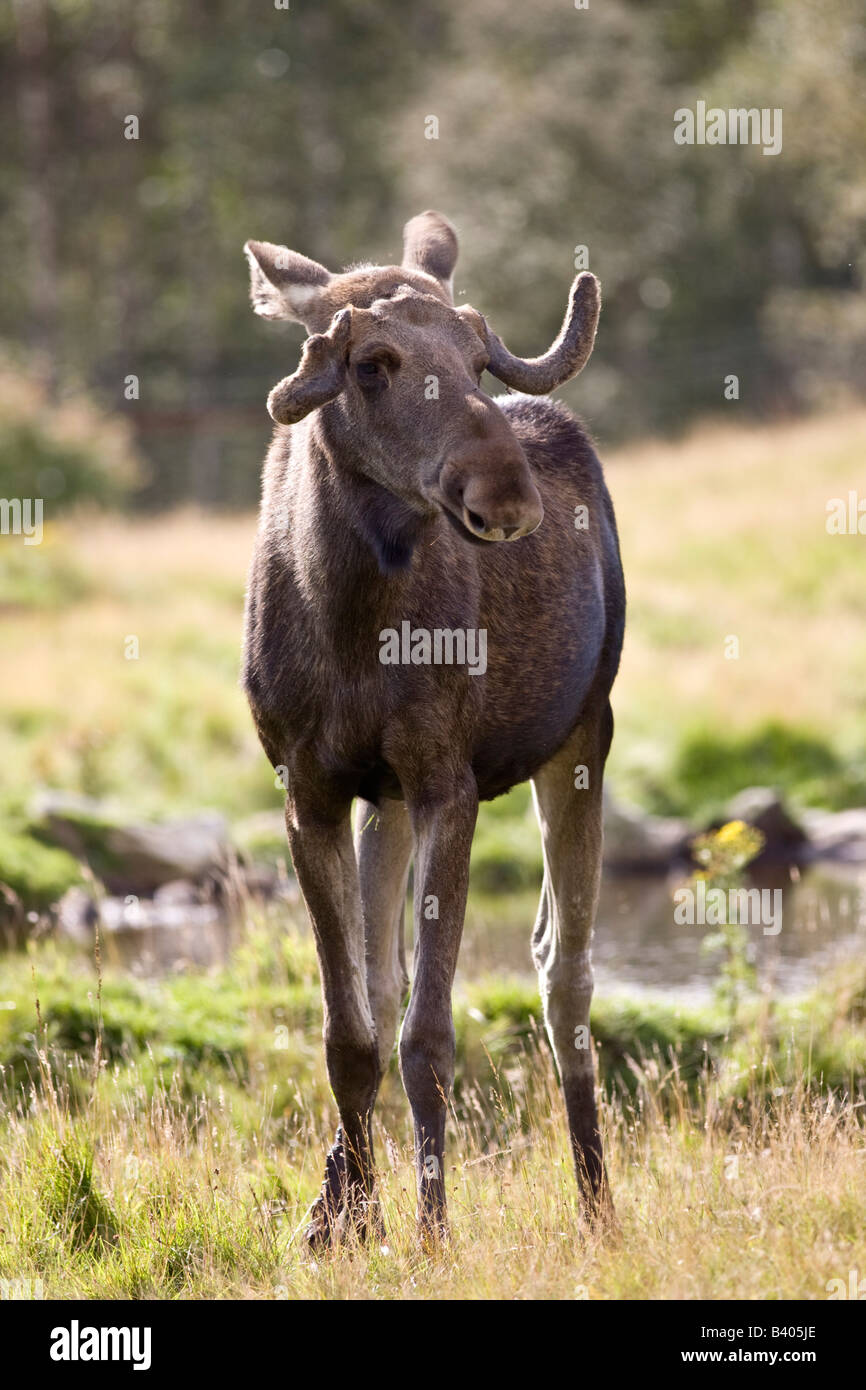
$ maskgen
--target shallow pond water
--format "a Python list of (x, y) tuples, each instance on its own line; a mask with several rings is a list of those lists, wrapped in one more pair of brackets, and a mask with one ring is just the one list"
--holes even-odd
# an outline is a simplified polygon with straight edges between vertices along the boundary
[[(596, 986), (600, 993), (625, 988), (700, 998), (708, 997), (719, 974), (719, 956), (703, 949), (707, 937), (718, 929), (707, 925), (677, 925), (673, 894), (680, 881), (658, 876), (604, 876), (593, 947)], [(809, 990), (823, 972), (837, 963), (866, 955), (866, 869), (824, 865), (812, 867), (793, 880), (788, 869), (779, 869), (771, 876), (752, 879), (746, 885), (780, 893), (781, 913), (778, 933), (765, 933), (763, 925), (749, 925), (747, 954), (757, 970), (759, 984), (770, 991), (789, 994)], [(459, 968), (467, 978), (489, 971), (531, 972), (530, 939), (537, 894), (521, 895), (519, 910), (489, 900), (479, 903), (467, 924)]]
[[(677, 925), (673, 894), (680, 880), (658, 876), (604, 875), (593, 951), (597, 989), (602, 993), (622, 988), (698, 999), (708, 997), (719, 974), (719, 959), (702, 948), (713, 927)], [(747, 926), (748, 952), (757, 969), (760, 986), (773, 992), (790, 994), (808, 990), (828, 967), (866, 954), (866, 865), (857, 867), (821, 864), (797, 874), (783, 867), (748, 884), (780, 895), (779, 932), (765, 932), (763, 924)], [(113, 929), (103, 934), (103, 958), (140, 974), (157, 974), (180, 968), (205, 967), (225, 961), (241, 930), (210, 904), (172, 912), (162, 924), (126, 922), (121, 912)], [(494, 897), (471, 894), (458, 971), (459, 979), (470, 980), (492, 972), (532, 977), (530, 940), (538, 893), (524, 891)], [(296, 923), (306, 922), (298, 902), (270, 909), (284, 912)]]

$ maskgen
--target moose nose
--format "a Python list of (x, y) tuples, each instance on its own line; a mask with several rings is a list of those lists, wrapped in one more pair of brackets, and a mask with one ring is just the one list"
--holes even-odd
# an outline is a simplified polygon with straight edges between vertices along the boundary
[(489, 497), (482, 495), (490, 489), (476, 488), (470, 483), (464, 491), (462, 499), (462, 520), (468, 531), (482, 539), (494, 542), (513, 541), (528, 535), (537, 529), (543, 517), (543, 508), (539, 494), (532, 484), (523, 496), (513, 500), (493, 502)]
[(496, 525), (490, 524), (478, 513), (464, 506), (463, 511), (463, 523), (469, 531), (483, 539), (496, 542), (518, 539), (529, 534), (536, 529), (542, 519), (540, 513), (535, 520), (521, 524)]

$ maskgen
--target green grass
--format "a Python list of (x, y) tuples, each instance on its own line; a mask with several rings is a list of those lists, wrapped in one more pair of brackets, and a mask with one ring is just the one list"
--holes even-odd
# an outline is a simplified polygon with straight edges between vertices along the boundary
[(829, 740), (810, 730), (793, 727), (776, 718), (742, 732), (704, 727), (685, 732), (663, 783), (645, 783), (643, 800), (651, 809), (662, 814), (688, 815), (706, 819), (720, 814), (728, 801), (745, 786), (772, 786), (799, 804), (841, 808), (866, 804), (866, 754), (846, 759), (834, 750)]
[[(97, 974), (92, 960), (51, 939), (6, 956), (3, 987), (5, 1006), (0, 1012), (0, 1064), (7, 1087), (27, 1087), (44, 1065), (76, 1104), (88, 1085), (87, 1063), (98, 1044), (100, 1066), (107, 1068), (115, 1096), (130, 1096), (144, 1085), (149, 1100), (155, 1086), (193, 1077), (232, 1091), (244, 1105), (252, 1088), (270, 1085), (287, 1117), (302, 1100), (291, 1092), (294, 1085), (326, 1086), (318, 1053), (321, 1013), (317, 966), (311, 937), (299, 920), (286, 932), (281, 909), (258, 913), (224, 967), (176, 972), (160, 977), (137, 977), (110, 963)], [(683, 1005), (658, 996), (608, 995), (594, 1001), (592, 1023), (603, 1085), (612, 1094), (635, 1091), (634, 1059), (645, 1055), (664, 1067), (675, 1063), (679, 1076), (695, 1084), (707, 1069), (728, 1068), (752, 1045), (762, 1048), (761, 1073), (768, 1088), (798, 1080), (837, 1092), (856, 1091), (866, 1073), (866, 975), (847, 970), (803, 998), (778, 1000), (770, 1011), (757, 999), (741, 1009), (733, 1034), (725, 1011), (711, 1003)], [(457, 987), (455, 1006), (458, 1058), (457, 1094), (493, 1083), (493, 1071), (509, 1059), (545, 1045), (537, 989), (526, 977), (487, 974)], [(792, 1056), (801, 1070), (792, 1072)]]
[(337, 1121), (322, 1061), (320, 1008), (311, 941), (303, 931), (252, 918), (225, 968), (132, 979), (46, 940), (8, 958), (0, 1023), (0, 1227), (0, 1278), (42, 1280), (45, 1297), (164, 1298), (324, 1298), (825, 1297), (824, 1284), (866, 1259), (862, 1214), (866, 1191), (862, 1124), (866, 974), (854, 971), (770, 1012), (756, 1000), (730, 1035), (714, 1006), (683, 1008), (661, 999), (601, 997), (592, 1011), (610, 1168), (622, 1232), (609, 1244), (582, 1226), (565, 1138), (565, 1122), (534, 989), (519, 979), (481, 978), (457, 992), (458, 1073), (449, 1125), (448, 1182), (454, 1240), (448, 1252), (426, 1256), (415, 1248), (409, 1119), (395, 1067), (384, 1079), (375, 1138), (389, 1246), (309, 1259), (297, 1234), (320, 1181), (324, 1151)]
[(10, 889), (28, 910), (44, 911), (54, 903), (71, 887), (84, 882), (81, 866), (75, 858), (61, 849), (43, 845), (29, 835), (0, 828), (0, 882)]

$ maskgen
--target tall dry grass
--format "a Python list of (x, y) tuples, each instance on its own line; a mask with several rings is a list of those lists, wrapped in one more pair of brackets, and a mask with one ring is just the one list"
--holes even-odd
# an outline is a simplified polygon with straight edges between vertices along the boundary
[[(88, 1103), (76, 1106), (43, 1063), (29, 1091), (5, 1117), (0, 1176), (0, 1278), (41, 1280), (45, 1297), (67, 1298), (734, 1299), (826, 1299), (828, 1281), (866, 1269), (866, 1166), (861, 1117), (849, 1102), (818, 1097), (795, 1085), (767, 1106), (763, 1087), (750, 1097), (731, 1100), (720, 1078), (710, 1078), (697, 1097), (675, 1071), (652, 1058), (632, 1061), (639, 1085), (633, 1097), (610, 1097), (602, 1107), (609, 1168), (619, 1219), (619, 1235), (606, 1237), (586, 1227), (578, 1206), (559, 1092), (546, 1051), (533, 1047), (478, 1101), (476, 1123), (470, 1095), (450, 1125), (447, 1173), (452, 1232), (450, 1244), (435, 1256), (418, 1249), (414, 1232), (414, 1186), (406, 1116), (392, 1093), (375, 1132), (388, 1244), (365, 1250), (351, 1242), (313, 1260), (301, 1238), (306, 1210), (317, 1189), (335, 1118), (328, 1103), (301, 1109), (287, 1139), (262, 1093), (258, 1122), (247, 1132), (220, 1086), (191, 1095), (182, 1079), (116, 1097), (106, 1077), (91, 1087)], [(490, 1150), (488, 1118), (491, 1100), (500, 1109), (500, 1143)]]

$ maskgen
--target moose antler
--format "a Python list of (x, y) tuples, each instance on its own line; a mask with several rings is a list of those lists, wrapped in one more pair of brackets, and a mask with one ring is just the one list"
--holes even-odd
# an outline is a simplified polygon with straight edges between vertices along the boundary
[(484, 320), (489, 358), (488, 370), (507, 386), (534, 395), (547, 394), (580, 372), (590, 357), (594, 343), (600, 309), (600, 286), (592, 272), (583, 271), (575, 279), (571, 288), (568, 306), (561, 330), (548, 352), (537, 358), (523, 359), (512, 354)]
[(352, 312), (348, 307), (336, 313), (327, 333), (310, 335), (303, 344), (301, 361), (295, 373), (281, 380), (268, 395), (267, 408), (273, 420), (279, 424), (288, 425), (296, 423), (312, 411), (336, 397), (343, 388), (346, 378), (346, 351), (350, 338)]

